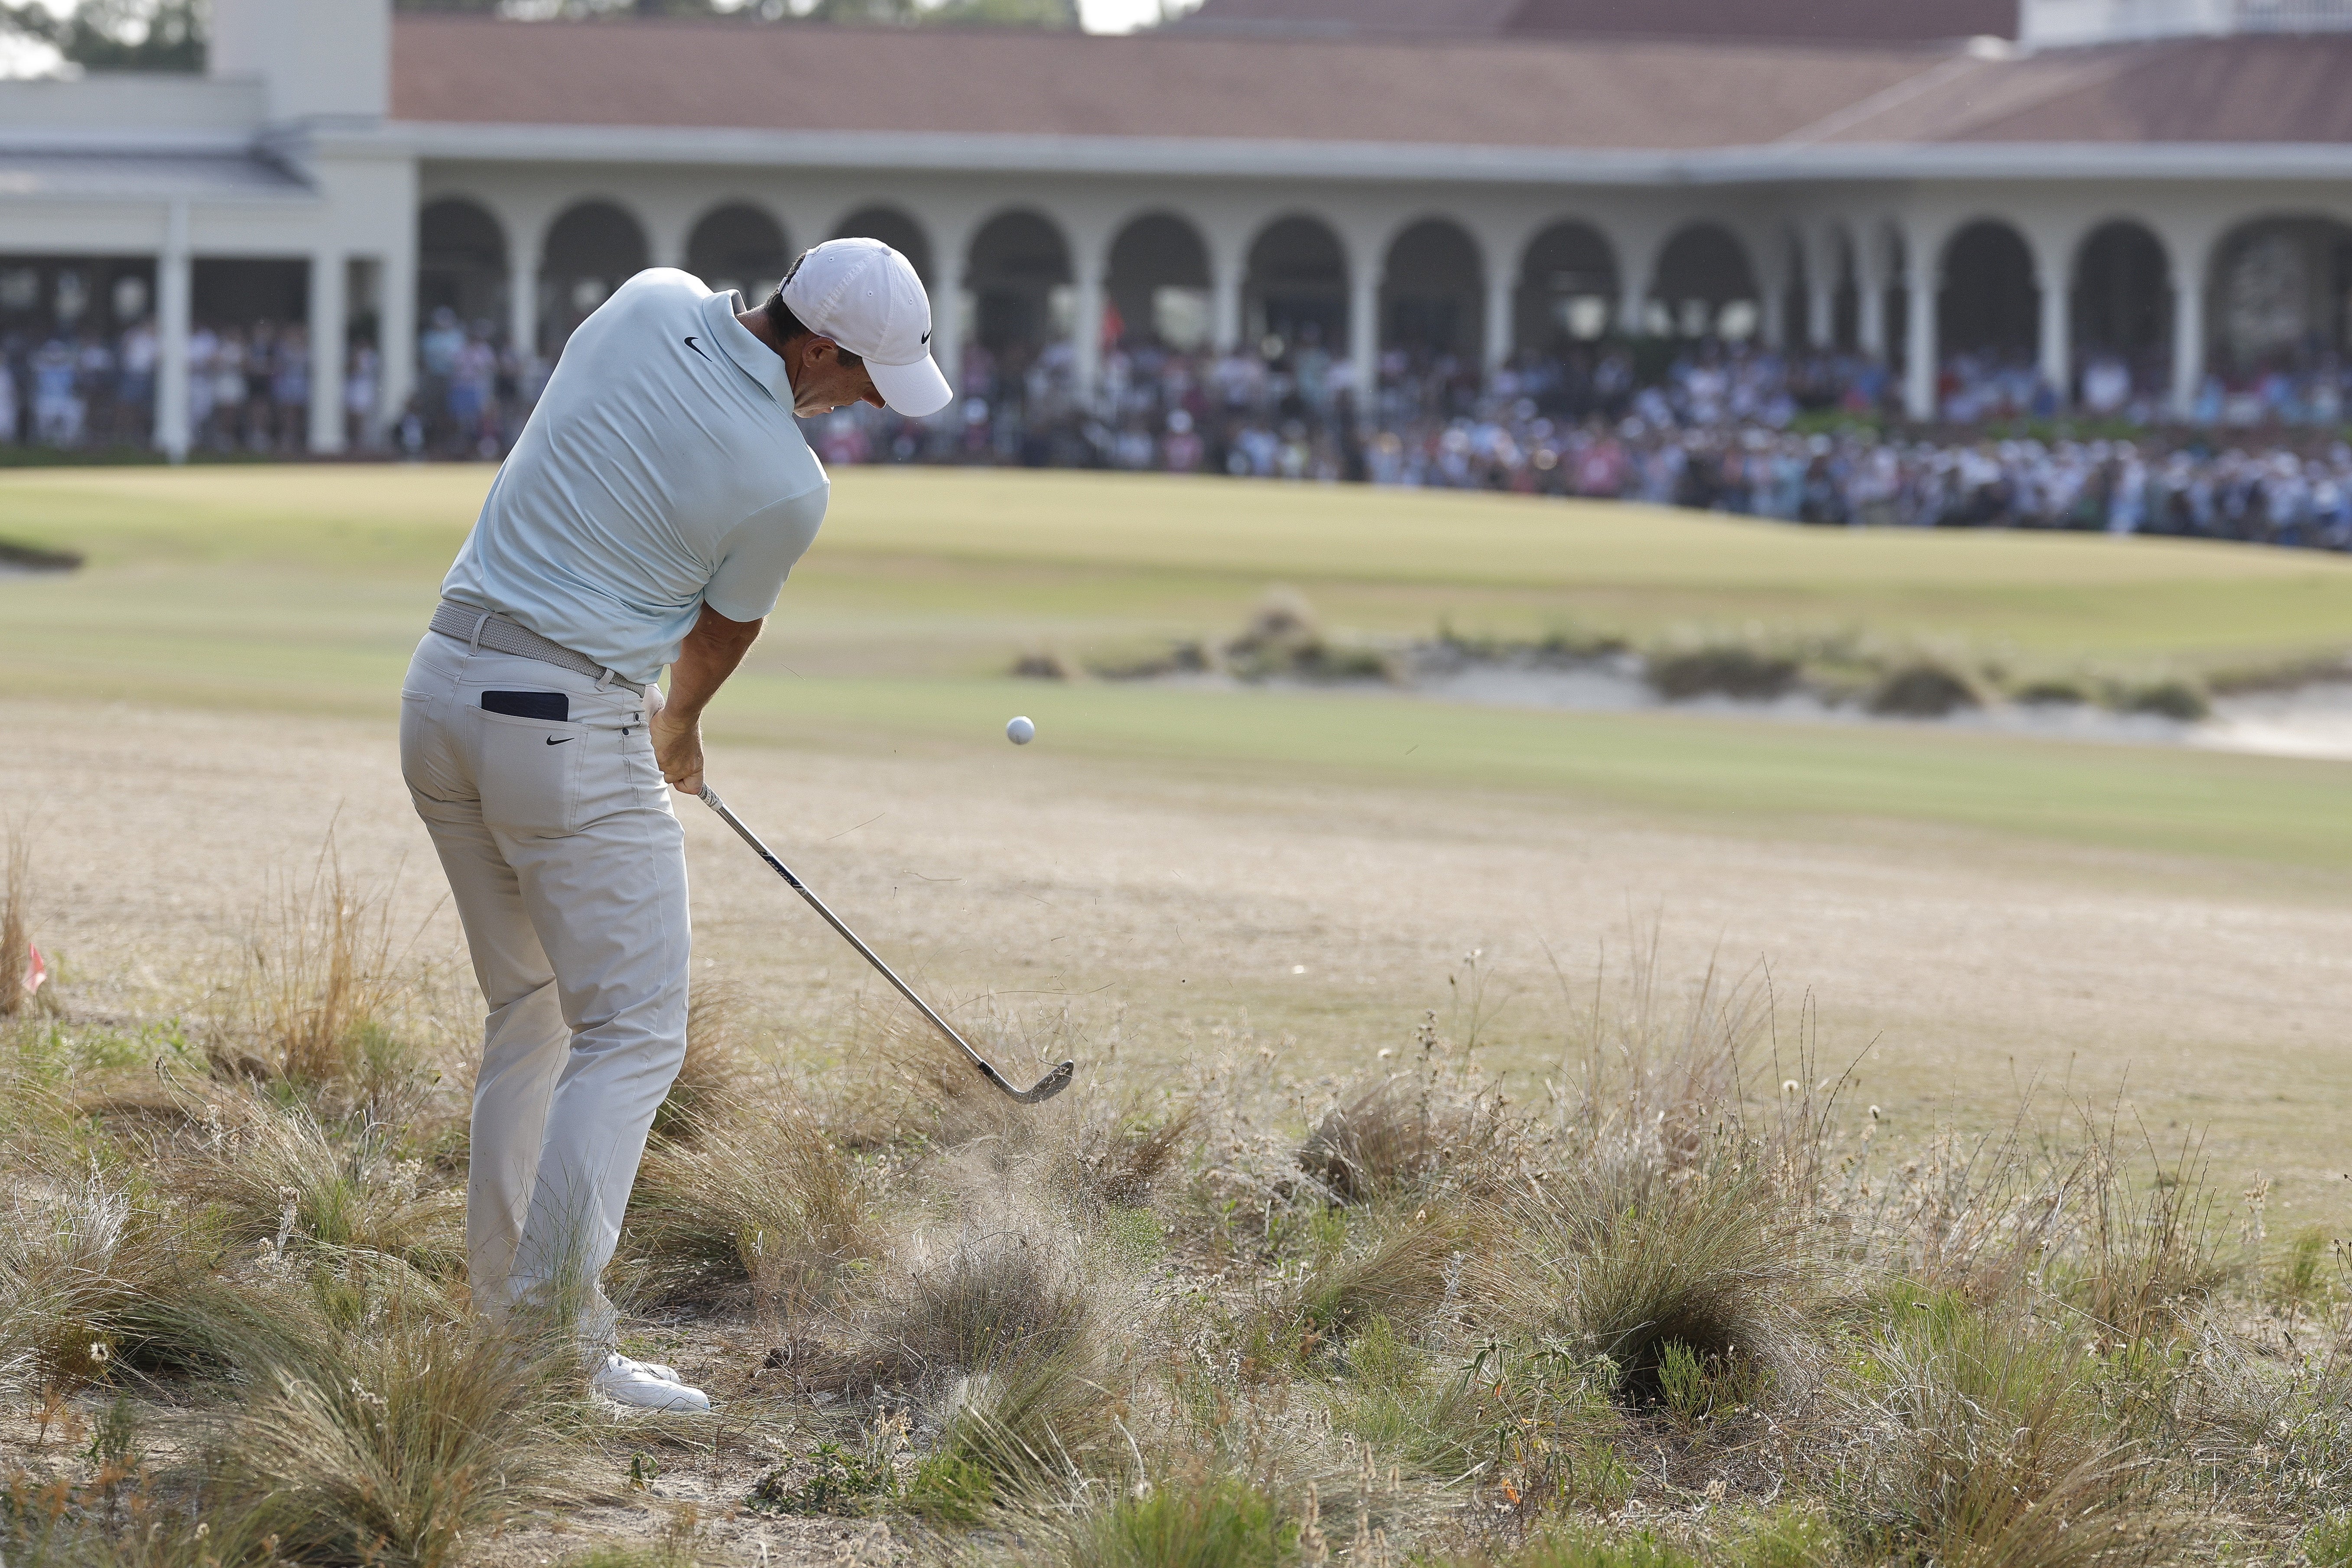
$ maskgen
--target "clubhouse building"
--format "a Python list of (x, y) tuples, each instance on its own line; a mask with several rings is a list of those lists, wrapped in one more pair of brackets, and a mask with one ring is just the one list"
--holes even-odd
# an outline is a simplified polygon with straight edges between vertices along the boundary
[[(1937, 367), (1958, 352), (2022, 355), (2066, 398), (2095, 353), (2143, 366), (2183, 412), (2210, 373), (2352, 349), (2352, 0), (1958, 0), (1911, 9), (1940, 18), (1992, 16), (1980, 37), (1872, 36), (1873, 5), (1835, 42), (1769, 27), (1773, 0), (1739, 9), (1753, 36), (1610, 37), (1538, 0), (1213, 0), (1190, 23), (1131, 37), (641, 19), (545, 24), (390, 10), (389, 0), (216, 0), (208, 73), (0, 82), (0, 335), (112, 342), (138, 321), (152, 323), (152, 440), (176, 456), (191, 443), (190, 342), (210, 321), (279, 321), (300, 329), (308, 448), (331, 453), (395, 419), (416, 384), (419, 333), (444, 310), (542, 361), (623, 278), (666, 265), (759, 294), (806, 245), (845, 233), (880, 237), (909, 254), (939, 300), (935, 345), (952, 379), (961, 348), (1066, 343), (1081, 390), (1122, 332), (1217, 350), (1312, 332), (1350, 368), (1405, 342), (1488, 365), (1606, 336), (1749, 338), (1775, 347), (1841, 349), (1895, 365), (1913, 416), (1935, 413)], [(355, 410), (347, 380), (360, 341), (381, 350)]]

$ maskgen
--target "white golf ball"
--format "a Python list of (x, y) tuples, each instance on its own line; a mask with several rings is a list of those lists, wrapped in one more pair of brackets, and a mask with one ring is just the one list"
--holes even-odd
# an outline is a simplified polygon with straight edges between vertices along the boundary
[(1034, 738), (1035, 726), (1030, 719), (1024, 716), (1016, 716), (1008, 722), (1005, 731), (1008, 740), (1017, 745), (1025, 745)]

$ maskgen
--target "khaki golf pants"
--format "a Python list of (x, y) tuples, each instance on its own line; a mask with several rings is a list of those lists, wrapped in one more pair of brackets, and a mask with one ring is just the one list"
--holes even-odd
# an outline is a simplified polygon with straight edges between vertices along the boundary
[[(400, 737), (403, 773), (444, 866), (488, 1012), (472, 1110), (467, 1223), (469, 1278), (477, 1309), (495, 1315), (533, 1295), (580, 1315), (578, 1328), (589, 1338), (609, 1337), (613, 1316), (597, 1284), (614, 1250), (651, 1121), (684, 1058), (689, 959), (688, 904), (682, 831), (651, 750), (642, 700), (623, 688), (536, 660), (478, 649), (442, 634), (426, 633), (404, 679)], [(484, 690), (563, 691), (571, 718), (561, 723), (484, 711)]]

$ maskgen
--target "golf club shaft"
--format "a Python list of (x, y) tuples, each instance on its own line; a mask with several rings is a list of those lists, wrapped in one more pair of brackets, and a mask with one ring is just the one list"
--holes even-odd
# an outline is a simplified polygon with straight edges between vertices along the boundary
[(1012, 1090), (991, 1064), (819, 899), (731, 810), (707, 783), (699, 797), (733, 830), (795, 891), (987, 1077)]

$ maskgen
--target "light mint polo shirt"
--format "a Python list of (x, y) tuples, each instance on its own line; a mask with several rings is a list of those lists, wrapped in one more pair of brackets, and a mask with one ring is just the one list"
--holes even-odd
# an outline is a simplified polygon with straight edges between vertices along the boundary
[(496, 611), (638, 683), (654, 681), (707, 605), (732, 621), (761, 620), (773, 609), (787, 574), (814, 538), (826, 509), (830, 482), (796, 426), (783, 360), (736, 320), (740, 296), (711, 291), (681, 269), (642, 271), (621, 287), (574, 331), (442, 586), (446, 598)]

